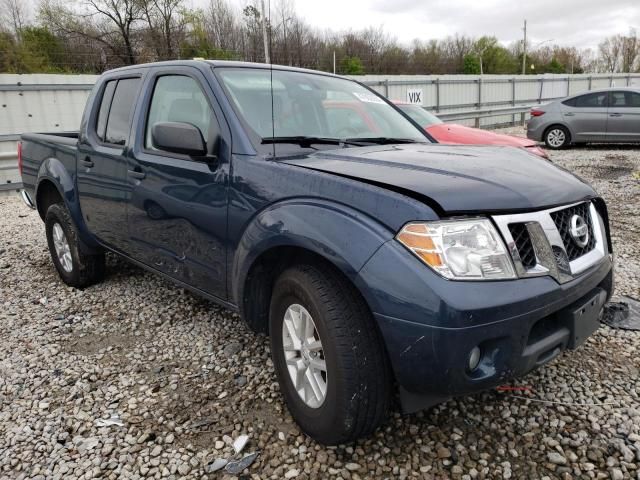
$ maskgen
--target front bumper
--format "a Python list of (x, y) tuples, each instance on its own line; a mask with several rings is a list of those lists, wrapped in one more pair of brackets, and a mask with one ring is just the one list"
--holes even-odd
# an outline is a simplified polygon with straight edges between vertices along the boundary
[[(612, 262), (608, 255), (598, 264), (572, 281), (562, 284), (549, 277), (525, 278), (510, 281), (456, 282), (445, 280), (411, 258), (404, 258), (407, 253), (390, 241), (382, 247), (360, 272), (360, 281), (367, 284), (367, 298), (379, 326), (399, 387), (403, 409), (407, 412), (423, 409), (453, 397), (494, 387), (511, 378), (523, 375), (557, 357), (564, 349), (577, 347), (576, 337), (589, 335), (592, 331), (580, 332), (582, 325), (569, 315), (584, 303), (596, 300), (592, 308), (601, 309), (613, 290)], [(468, 369), (469, 353), (474, 346), (480, 346), (482, 352), (480, 365), (470, 373)], [(394, 276), (393, 271), (402, 271), (403, 275)]]

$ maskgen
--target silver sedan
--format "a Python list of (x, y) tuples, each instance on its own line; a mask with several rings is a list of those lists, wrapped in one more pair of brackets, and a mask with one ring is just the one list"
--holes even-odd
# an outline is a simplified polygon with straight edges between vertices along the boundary
[(537, 141), (544, 141), (548, 148), (555, 149), (591, 142), (606, 143), (640, 143), (640, 88), (608, 88), (579, 94), (538, 107), (531, 109), (531, 117), (527, 125), (527, 137)]

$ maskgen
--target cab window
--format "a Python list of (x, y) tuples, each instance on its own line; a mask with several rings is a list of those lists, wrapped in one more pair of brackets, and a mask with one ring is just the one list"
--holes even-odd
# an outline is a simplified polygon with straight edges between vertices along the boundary
[(151, 133), (154, 124), (164, 122), (174, 122), (187, 123), (197, 127), (206, 140), (213, 120), (213, 113), (205, 96), (197, 82), (193, 78), (183, 75), (165, 75), (157, 79), (151, 101), (145, 133), (145, 149), (158, 149), (154, 146)]

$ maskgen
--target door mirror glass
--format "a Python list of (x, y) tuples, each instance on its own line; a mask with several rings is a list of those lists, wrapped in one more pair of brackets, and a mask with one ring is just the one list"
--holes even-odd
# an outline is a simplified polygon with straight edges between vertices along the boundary
[(205, 156), (207, 152), (206, 143), (199, 128), (188, 123), (176, 122), (161, 122), (153, 125), (152, 130), (152, 138), (154, 146), (160, 150), (197, 157), (200, 156)]

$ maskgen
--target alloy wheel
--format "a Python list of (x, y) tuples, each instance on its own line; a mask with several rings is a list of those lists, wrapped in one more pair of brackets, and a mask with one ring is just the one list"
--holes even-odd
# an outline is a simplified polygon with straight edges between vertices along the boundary
[(304, 403), (311, 408), (319, 408), (324, 403), (327, 393), (327, 368), (322, 343), (317, 329), (312, 317), (305, 307), (299, 304), (292, 304), (286, 309), (282, 330), (283, 346), (286, 364), (290, 377), (296, 391)]
[(564, 131), (560, 129), (554, 129), (549, 131), (547, 135), (547, 140), (550, 146), (557, 148), (563, 146), (566, 140), (566, 135)]
[(73, 270), (73, 262), (68, 241), (63, 229), (59, 223), (55, 223), (52, 229), (52, 233), (54, 246), (58, 260), (63, 269), (68, 273)]

